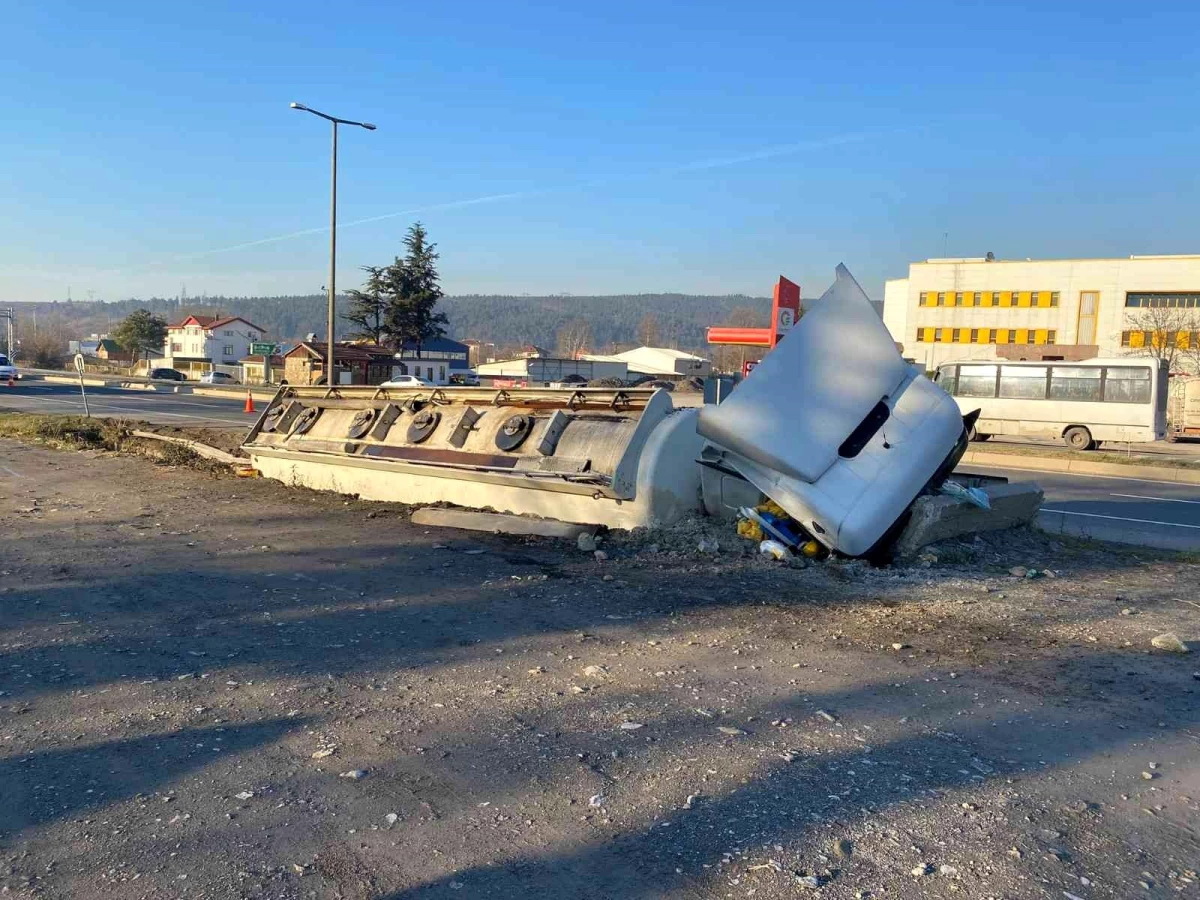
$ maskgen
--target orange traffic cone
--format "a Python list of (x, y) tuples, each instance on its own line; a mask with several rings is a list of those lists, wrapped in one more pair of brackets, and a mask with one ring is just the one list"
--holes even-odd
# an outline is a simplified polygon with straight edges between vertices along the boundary
[(244, 412), (248, 414), (256, 412), (254, 405), (251, 391), (248, 388), (244, 408)]

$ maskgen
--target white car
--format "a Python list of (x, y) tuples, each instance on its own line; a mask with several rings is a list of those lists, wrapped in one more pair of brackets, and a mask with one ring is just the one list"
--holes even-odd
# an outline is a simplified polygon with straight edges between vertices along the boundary
[(217, 371), (211, 371), (203, 374), (198, 381), (202, 384), (225, 385), (240, 383), (236, 378), (226, 373)]
[(20, 379), (20, 375), (15, 367), (6, 356), (0, 354), (0, 382), (7, 382), (10, 377), (14, 379)]
[(378, 386), (388, 388), (420, 388), (433, 387), (432, 383), (415, 375), (398, 375)]

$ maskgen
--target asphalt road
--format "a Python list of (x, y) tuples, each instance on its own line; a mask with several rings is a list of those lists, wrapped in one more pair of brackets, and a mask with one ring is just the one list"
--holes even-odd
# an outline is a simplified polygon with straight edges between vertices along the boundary
[(1200, 485), (1096, 475), (1061, 474), (1011, 468), (999, 469), (964, 463), (962, 471), (1005, 476), (1011, 481), (1034, 481), (1042, 487), (1046, 496), (1036, 524), (1050, 532), (1174, 550), (1200, 550)]
[[(91, 413), (96, 416), (134, 418), (158, 424), (216, 426), (250, 426), (255, 418), (243, 411), (244, 398), (233, 396), (228, 398), (129, 390), (107, 387), (86, 387)], [(0, 387), (0, 408), (28, 412), (82, 414), (84, 410), (78, 386), (22, 379), (14, 388)]]

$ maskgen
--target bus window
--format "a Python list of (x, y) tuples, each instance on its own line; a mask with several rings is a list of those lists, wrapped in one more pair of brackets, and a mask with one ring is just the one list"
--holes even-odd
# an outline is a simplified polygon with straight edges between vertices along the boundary
[(935, 376), (934, 383), (938, 384), (942, 389), (953, 396), (955, 393), (955, 380), (957, 366), (951, 365), (947, 365), (939, 368)]
[(1056, 400), (1089, 401), (1098, 402), (1102, 400), (1101, 381), (1101, 367), (1058, 367), (1052, 368), (1049, 391), (1049, 398)]
[(959, 373), (956, 396), (976, 398), (991, 398), (995, 396), (997, 365), (961, 365), (959, 369)]
[(1132, 403), (1146, 404), (1150, 402), (1151, 390), (1151, 374), (1149, 368), (1139, 367), (1107, 367), (1104, 391), (1104, 401), (1109, 402)]
[(1046, 379), (1047, 369), (1043, 366), (1002, 366), (998, 394), (999, 398), (1040, 400), (1046, 397)]

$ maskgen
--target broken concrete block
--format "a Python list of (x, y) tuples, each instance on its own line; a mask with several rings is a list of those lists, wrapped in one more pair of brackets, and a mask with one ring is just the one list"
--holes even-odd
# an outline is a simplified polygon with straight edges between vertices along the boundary
[(934, 542), (966, 534), (1010, 528), (1029, 523), (1038, 512), (1044, 496), (1040, 487), (1032, 482), (988, 485), (985, 490), (992, 509), (982, 509), (972, 504), (947, 496), (922, 496), (913, 504), (911, 517), (896, 543), (895, 550), (897, 557), (913, 556), (921, 547)]

